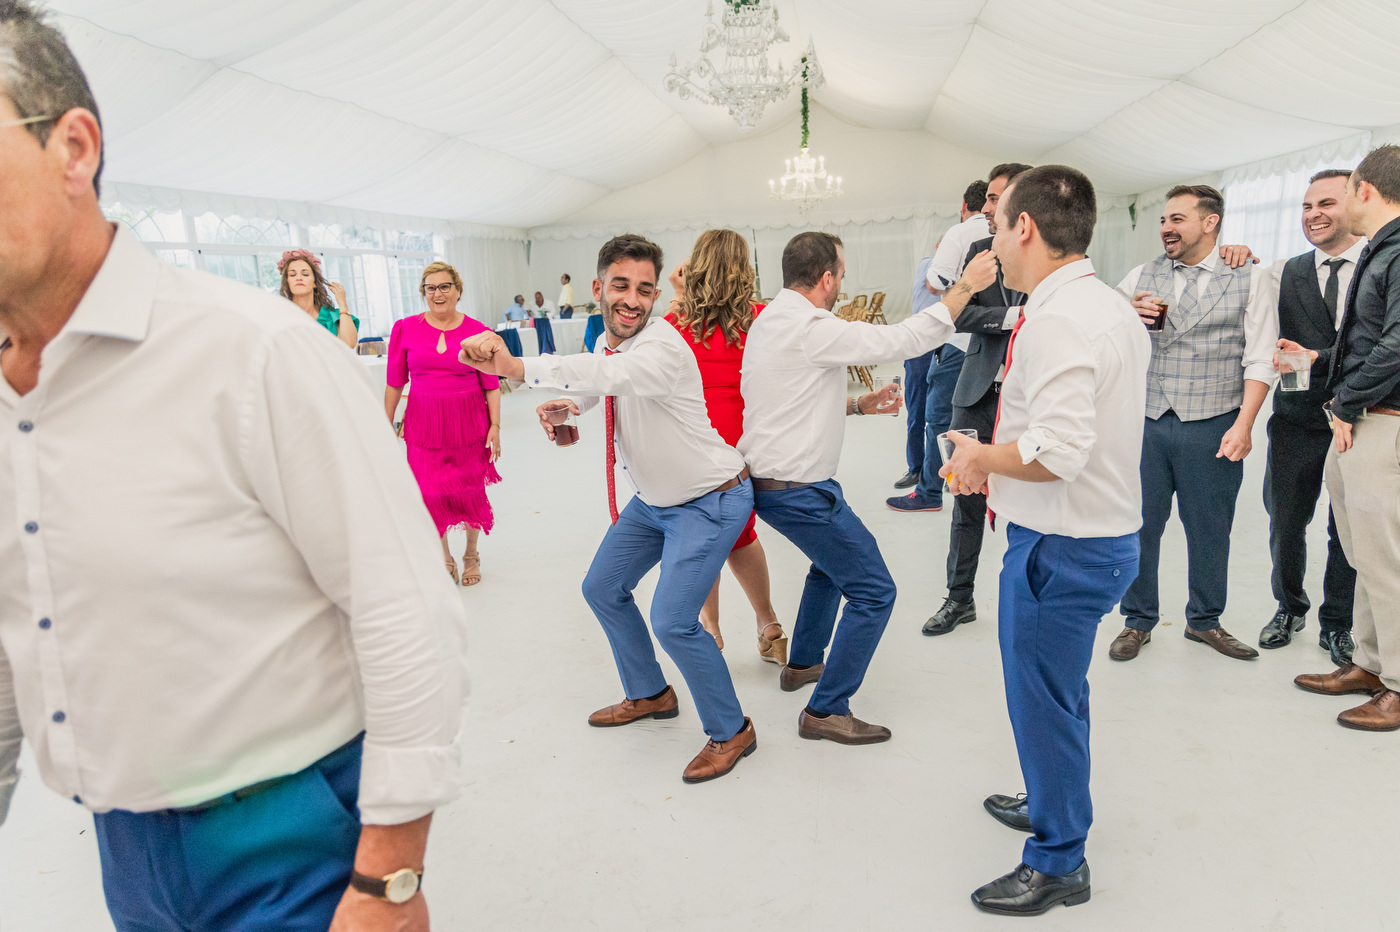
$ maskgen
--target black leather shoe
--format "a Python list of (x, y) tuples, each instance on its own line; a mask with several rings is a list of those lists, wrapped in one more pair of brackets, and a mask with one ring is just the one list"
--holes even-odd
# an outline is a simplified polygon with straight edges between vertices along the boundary
[(1352, 663), (1353, 654), (1355, 645), (1350, 630), (1338, 630), (1334, 631), (1323, 631), (1320, 635), (1319, 644), (1323, 649), (1328, 650), (1333, 663), (1340, 667)]
[(910, 470), (893, 485), (898, 489), (907, 489), (913, 487), (917, 484), (920, 475), (914, 471)]
[(1024, 832), (1031, 832), (1032, 830), (1028, 813), (1028, 806), (1026, 794), (1011, 796), (1000, 794), (994, 794), (984, 799), (984, 807), (996, 820), (1013, 829)]
[(961, 602), (948, 597), (940, 608), (922, 627), (922, 633), (931, 637), (951, 632), (959, 625), (975, 621), (977, 617), (974, 601)]
[(1286, 646), (1291, 643), (1292, 635), (1305, 627), (1305, 616), (1294, 616), (1281, 609), (1276, 612), (1271, 620), (1261, 631), (1259, 639), (1259, 646), (1266, 649), (1273, 649)]
[(996, 914), (1023, 916), (1039, 915), (1058, 904), (1073, 906), (1087, 902), (1090, 898), (1090, 874), (1086, 859), (1071, 875), (1053, 876), (1041, 873), (1023, 863), (1014, 871), (976, 890), (970, 898), (979, 909)]

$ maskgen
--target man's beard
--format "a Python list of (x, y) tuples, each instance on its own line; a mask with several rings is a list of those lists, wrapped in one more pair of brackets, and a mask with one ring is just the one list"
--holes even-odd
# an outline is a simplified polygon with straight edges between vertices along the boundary
[[(630, 333), (619, 332), (614, 325), (614, 306), (605, 300), (600, 299), (600, 306), (606, 330), (613, 336), (620, 340), (628, 339), (638, 334), (648, 321), (650, 312), (637, 310), (642, 312), (635, 330)], [(629, 311), (635, 309), (627, 307)]]

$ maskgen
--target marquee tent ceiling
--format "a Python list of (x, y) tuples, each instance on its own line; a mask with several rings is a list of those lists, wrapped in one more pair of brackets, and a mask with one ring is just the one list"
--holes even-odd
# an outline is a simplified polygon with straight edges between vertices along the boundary
[[(574, 214), (610, 192), (640, 184), (741, 136), (726, 113), (664, 91), (668, 56), (694, 59), (703, 22), (702, 0), (142, 0), (48, 0), (92, 80), (109, 131), (109, 180), (522, 227), (551, 223)], [(781, 23), (795, 40), (777, 51), (786, 63), (813, 38), (828, 78), (815, 100), (846, 123), (877, 130), (924, 130), (964, 148), (1002, 158), (1068, 162), (1091, 172), (1104, 193), (1122, 195), (1400, 122), (1400, 2), (1382, 0), (777, 0)], [(797, 106), (797, 95), (769, 109), (758, 134), (789, 123)]]

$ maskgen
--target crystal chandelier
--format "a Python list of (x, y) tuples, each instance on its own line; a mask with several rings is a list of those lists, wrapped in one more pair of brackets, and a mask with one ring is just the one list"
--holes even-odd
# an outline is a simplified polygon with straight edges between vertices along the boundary
[(816, 204), (833, 197), (843, 196), (842, 178), (827, 173), (823, 156), (812, 157), (809, 148), (809, 107), (806, 87), (802, 91), (802, 130), (800, 151), (797, 156), (786, 160), (786, 171), (778, 182), (770, 178), (770, 197), (776, 200), (788, 201), (796, 205), (802, 218), (806, 218)]
[[(789, 36), (777, 25), (777, 13), (770, 0), (726, 0), (720, 26), (713, 22), (713, 0), (707, 5), (705, 33), (700, 45), (701, 58), (680, 68), (674, 53), (670, 57), (670, 70), (664, 78), (664, 86), (684, 99), (695, 98), (705, 103), (725, 107), (745, 134), (754, 130), (767, 104), (783, 99), (793, 86), (821, 87), (824, 78), (811, 41), (804, 59), (790, 69), (783, 69), (780, 60), (774, 68), (768, 62), (768, 50), (771, 45), (789, 40)], [(723, 47), (724, 57), (722, 67), (716, 67), (706, 53)]]

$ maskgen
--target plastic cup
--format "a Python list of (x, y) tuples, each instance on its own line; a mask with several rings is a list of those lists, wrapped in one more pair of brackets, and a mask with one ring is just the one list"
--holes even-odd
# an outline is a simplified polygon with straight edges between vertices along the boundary
[[(978, 432), (974, 429), (960, 429), (936, 435), (936, 439), (942, 462), (945, 465), (950, 461), (955, 451), (954, 443), (948, 439), (948, 433), (960, 433), (974, 440), (978, 439)], [(945, 479), (944, 486), (945, 490), (952, 491)]]
[(554, 430), (554, 439), (557, 446), (564, 447), (571, 446), (578, 442), (579, 436), (576, 418), (567, 404), (561, 404), (545, 408), (545, 418)]
[[(902, 378), (897, 376), (892, 378), (873, 378), (874, 391), (878, 393), (893, 384), (899, 391), (899, 396), (902, 400)], [(874, 414), (885, 416), (898, 417), (900, 406), (891, 403), (887, 406), (877, 406)]]
[(1159, 309), (1159, 314), (1152, 323), (1146, 325), (1149, 331), (1156, 332), (1164, 330), (1170, 305), (1170, 299), (1164, 297), (1152, 296), (1147, 300), (1156, 304)]
[(1280, 381), (1279, 390), (1287, 392), (1308, 390), (1310, 385), (1311, 355), (1305, 352), (1279, 352), (1278, 357), (1278, 367), (1280, 375)]

